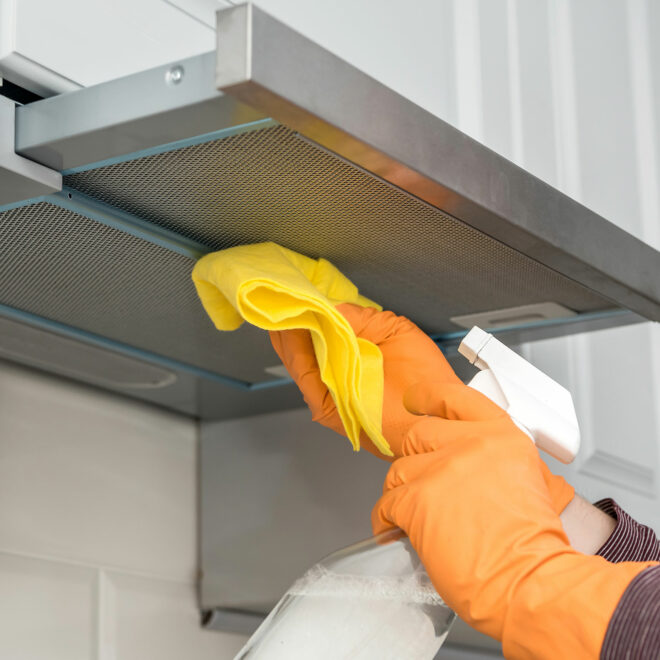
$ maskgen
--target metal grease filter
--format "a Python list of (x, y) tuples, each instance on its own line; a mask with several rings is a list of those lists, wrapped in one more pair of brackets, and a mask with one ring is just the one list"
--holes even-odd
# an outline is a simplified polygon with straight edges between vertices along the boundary
[(610, 308), (612, 304), (586, 288), (435, 209), (303, 139), (284, 126), (277, 126), (66, 176), (65, 184), (125, 211), (217, 249), (247, 243), (271, 240), (309, 256), (328, 258), (359, 286), (361, 292), (397, 312), (409, 316), (429, 332), (457, 330), (448, 317), (552, 300), (579, 312)]
[(48, 203), (39, 203), (0, 213), (0, 302), (7, 305), (145, 350), (227, 375), (252, 382), (273, 379), (263, 372), (264, 366), (278, 363), (266, 333), (246, 325), (234, 332), (217, 332), (199, 304), (190, 276), (194, 262), (190, 259)]

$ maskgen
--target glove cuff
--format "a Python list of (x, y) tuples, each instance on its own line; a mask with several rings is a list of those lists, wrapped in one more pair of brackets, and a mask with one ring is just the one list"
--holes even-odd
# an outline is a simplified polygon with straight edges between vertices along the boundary
[(544, 562), (517, 585), (506, 615), (502, 641), (505, 658), (551, 660), (558, 658), (598, 658), (609, 623), (624, 593), (632, 581), (654, 562), (631, 562), (612, 564), (600, 557), (583, 555), (576, 552), (565, 552)]

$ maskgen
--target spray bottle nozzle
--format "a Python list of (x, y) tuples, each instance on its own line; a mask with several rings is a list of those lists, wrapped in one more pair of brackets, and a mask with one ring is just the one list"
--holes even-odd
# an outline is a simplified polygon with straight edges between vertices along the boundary
[(520, 428), (528, 434), (538, 447), (564, 463), (570, 463), (576, 456), (580, 443), (580, 435), (578, 422), (570, 392), (498, 340), (494, 336), (475, 326), (468, 333), (457, 350), (481, 371), (468, 384), (487, 396), (506, 411)]

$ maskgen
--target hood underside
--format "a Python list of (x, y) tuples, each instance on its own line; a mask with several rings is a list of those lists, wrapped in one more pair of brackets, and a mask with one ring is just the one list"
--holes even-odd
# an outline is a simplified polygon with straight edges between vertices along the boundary
[[(502, 338), (510, 343), (660, 317), (660, 257), (654, 250), (250, 5), (219, 12), (217, 52), (20, 107), (16, 111), (16, 153), (62, 174), (62, 191), (10, 201), (12, 191), (3, 187), (0, 210), (0, 314), (5, 321), (0, 357), (45, 369), (203, 418), (231, 417), (300, 405), (300, 396), (281, 372), (265, 333), (245, 326), (233, 333), (216, 332), (199, 304), (189, 275), (196, 259), (206, 252), (252, 242), (273, 241), (312, 257), (325, 257), (352, 279), (364, 295), (411, 319), (451, 352), (475, 313), (497, 320)], [(547, 319), (538, 309), (556, 310)]]

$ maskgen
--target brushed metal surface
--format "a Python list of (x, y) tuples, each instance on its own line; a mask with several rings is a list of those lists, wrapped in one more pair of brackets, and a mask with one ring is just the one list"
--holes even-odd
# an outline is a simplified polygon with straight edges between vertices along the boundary
[[(18, 108), (16, 115), (17, 132), (16, 152), (55, 169), (64, 170), (233, 126), (263, 119), (263, 114), (216, 90), (214, 83), (215, 71), (215, 51), (183, 60), (87, 88), (56, 96)], [(171, 71), (178, 68), (181, 72), (180, 82), (171, 85)]]
[(0, 317), (0, 358), (6, 359), (57, 373), (103, 387), (131, 390), (136, 389), (155, 389), (174, 385), (177, 375), (172, 371), (153, 365), (141, 360), (126, 357), (109, 350), (87, 344), (10, 319)]
[[(660, 320), (660, 254), (654, 249), (400, 95), (259, 9), (248, 4), (217, 13), (217, 40), (243, 44), (235, 50), (242, 59), (248, 50), (251, 66), (242, 82), (231, 76), (224, 80), (220, 66), (216, 78), (217, 86), (232, 97), (263, 112), (337, 154), (509, 246), (622, 305), (653, 320)], [(242, 21), (235, 15), (241, 12), (245, 15)]]
[(221, 333), (215, 329), (199, 303), (190, 276), (194, 260), (51, 204), (43, 202), (3, 212), (0, 216), (0, 303), (18, 309), (138, 348), (241, 380), (256, 382), (273, 380), (263, 369), (277, 362), (266, 333), (246, 325), (234, 332)]
[(16, 105), (14, 101), (0, 94), (0, 205), (13, 203), (39, 196), (48, 194), (61, 189), (62, 183), (62, 178), (60, 173), (19, 155), (15, 151), (15, 139), (16, 129), (15, 125)]
[(281, 125), (76, 173), (65, 177), (66, 185), (104, 203), (214, 249), (255, 242), (274, 241), (309, 256), (329, 259), (358, 285), (362, 292), (388, 308), (411, 318), (430, 333), (459, 330), (449, 317), (546, 301), (555, 301), (579, 313), (610, 308), (612, 303), (571, 280), (326, 151)]

